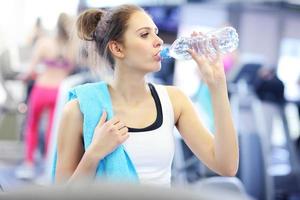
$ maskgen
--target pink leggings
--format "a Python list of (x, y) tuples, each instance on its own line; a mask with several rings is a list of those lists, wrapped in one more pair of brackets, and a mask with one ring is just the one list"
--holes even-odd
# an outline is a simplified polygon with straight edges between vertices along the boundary
[(58, 92), (58, 88), (53, 88), (36, 85), (34, 85), (29, 98), (27, 121), (25, 132), (26, 152), (26, 156), (25, 158), (27, 162), (34, 163), (34, 154), (38, 143), (39, 129), (39, 124), (42, 113), (47, 110), (49, 111), (47, 127), (45, 135), (45, 151), (44, 158), (47, 154), (47, 152), (51, 131), (54, 111), (56, 103), (57, 94)]

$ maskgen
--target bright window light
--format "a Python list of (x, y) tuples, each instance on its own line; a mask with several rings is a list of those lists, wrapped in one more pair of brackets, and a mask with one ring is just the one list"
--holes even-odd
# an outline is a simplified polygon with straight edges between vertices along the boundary
[(293, 101), (299, 101), (300, 99), (300, 40), (298, 39), (287, 38), (282, 40), (281, 45), (281, 49), (279, 61), (277, 70), (278, 76), (284, 83), (285, 85), (285, 96), (288, 100)]

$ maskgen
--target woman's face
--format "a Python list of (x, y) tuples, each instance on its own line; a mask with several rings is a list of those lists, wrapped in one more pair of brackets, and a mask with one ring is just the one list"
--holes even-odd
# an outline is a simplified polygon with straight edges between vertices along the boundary
[(159, 55), (163, 42), (158, 36), (158, 30), (152, 19), (151, 19), (149, 15), (142, 11), (138, 11), (133, 13), (129, 19), (128, 23), (128, 27), (124, 35), (124, 57), (123, 61), (126, 66), (134, 68), (146, 73), (159, 71), (161, 66), (161, 59)]

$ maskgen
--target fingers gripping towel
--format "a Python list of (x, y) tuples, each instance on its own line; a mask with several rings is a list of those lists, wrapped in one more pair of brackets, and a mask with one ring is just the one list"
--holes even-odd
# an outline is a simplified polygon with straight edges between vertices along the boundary
[[(83, 132), (84, 148), (87, 149), (91, 143), (93, 137), (94, 131), (101, 117), (103, 109), (107, 112), (107, 120), (111, 119), (113, 115), (112, 105), (107, 83), (103, 82), (99, 82), (95, 83), (89, 83), (77, 86), (69, 91), (69, 101), (73, 99), (78, 99), (80, 109), (83, 115)], [(138, 182), (138, 177), (134, 166), (122, 144), (111, 153), (104, 158), (105, 159), (100, 160), (96, 172), (96, 178), (105, 178), (108, 180)], [(52, 175), (53, 179), (55, 175), (56, 161), (57, 154), (56, 153), (53, 165)]]

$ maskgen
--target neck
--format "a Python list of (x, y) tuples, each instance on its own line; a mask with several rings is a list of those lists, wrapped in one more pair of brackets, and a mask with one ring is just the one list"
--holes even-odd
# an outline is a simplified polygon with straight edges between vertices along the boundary
[(113, 98), (114, 97), (123, 102), (131, 104), (137, 104), (145, 99), (149, 94), (149, 88), (145, 79), (145, 76), (139, 75), (132, 73), (127, 73), (115, 71), (114, 78), (111, 82), (110, 85)]

